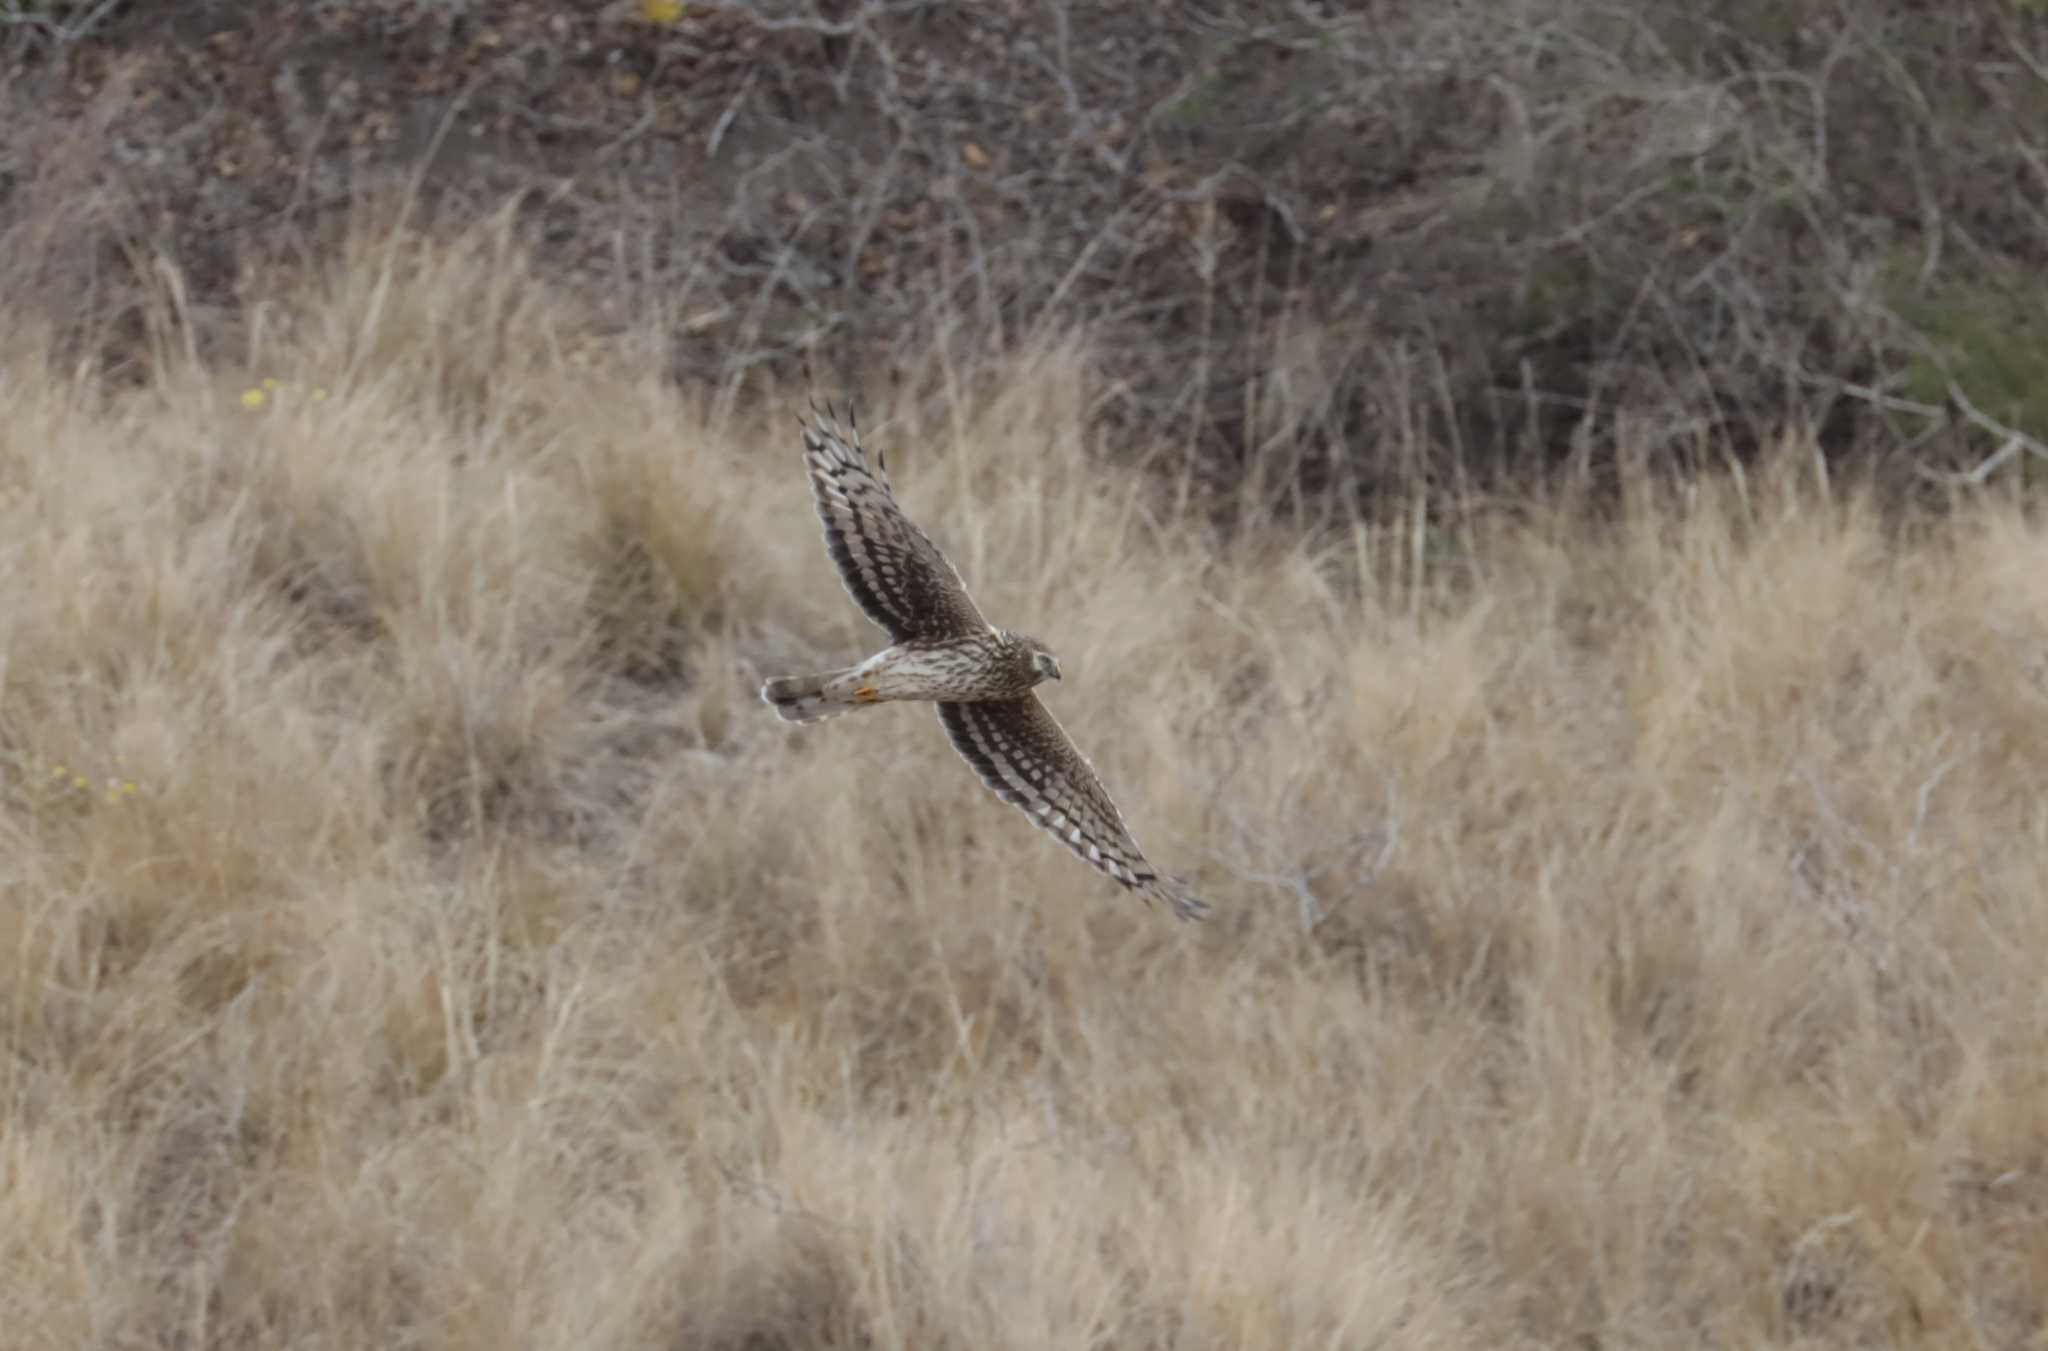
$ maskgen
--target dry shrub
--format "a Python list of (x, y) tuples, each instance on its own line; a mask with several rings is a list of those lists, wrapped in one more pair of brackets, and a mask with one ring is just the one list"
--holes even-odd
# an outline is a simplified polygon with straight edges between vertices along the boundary
[[(1343, 498), (1399, 503), (1418, 479), (1527, 481), (1569, 460), (1609, 487), (1630, 461), (1699, 468), (1701, 454), (1759, 456), (1784, 426), (1810, 426), (1826, 450), (1909, 482), (1912, 467), (1969, 468), (1994, 450), (1981, 425), (1936, 444), (1951, 384), (1995, 420), (2041, 434), (2044, 221), (2037, 201), (2048, 109), (2048, 16), (2015, 0), (1848, 0), (1824, 9), (1755, 2), (1532, 0), (1513, 8), (1222, 0), (1194, 8), (1018, 0), (967, 7), (767, 0), (684, 6), (663, 23), (633, 4), (476, 7), (394, 0), (312, 6), (276, 0), (235, 6), (33, 5), (0, 35), (0, 233), (8, 268), (68, 306), (55, 345), (112, 371), (143, 375), (171, 352), (151, 305), (175, 300), (207, 354), (246, 354), (263, 319), (251, 303), (345, 238), (366, 194), (395, 189), (415, 219), (467, 222), (477, 201), (504, 201), (545, 245), (546, 269), (620, 332), (638, 333), (717, 424), (788, 387), (807, 364), (842, 382), (896, 380), (918, 400), (1005, 385), (1014, 354), (1076, 328), (1089, 332), (1110, 422), (1129, 453), (1167, 453), (1223, 507), (1278, 506), (1311, 518)], [(502, 272), (443, 304), (400, 307), (414, 322), (458, 324), (470, 336), (391, 378), (453, 394), (514, 373), (497, 320), (520, 288)], [(349, 285), (354, 302), (325, 310), (360, 331), (394, 296)], [(665, 651), (633, 658), (661, 676), (680, 660)]]
[(1745, 476), (1643, 477), (1621, 507), (1489, 500), (1427, 485), (1385, 524), (1340, 514), (1313, 533), (1251, 500), (1226, 534), (1157, 478), (1105, 465), (1100, 374), (1083, 339), (1035, 347), (984, 394), (879, 402), (862, 424), (994, 618), (1043, 635), (1068, 665), (1051, 699), (1161, 864), (1188, 873), (1217, 909), (1203, 928), (1139, 909), (985, 793), (915, 707), (791, 729), (757, 703), (763, 673), (843, 662), (874, 646), (823, 556), (785, 407), (720, 420), (664, 383), (635, 339), (585, 343), (586, 319), (489, 226), (449, 246), (370, 236), (292, 293), (271, 294), (249, 367), (179, 359), (125, 394), (24, 362), (0, 386), (0, 552), (15, 583), (0, 618), (0, 1297), (11, 1342), (798, 1347), (2026, 1343), (2044, 1323), (2043, 894), (2041, 532), (2031, 511), (1992, 496), (1903, 520), (1814, 472), (1813, 445), (1794, 436)]

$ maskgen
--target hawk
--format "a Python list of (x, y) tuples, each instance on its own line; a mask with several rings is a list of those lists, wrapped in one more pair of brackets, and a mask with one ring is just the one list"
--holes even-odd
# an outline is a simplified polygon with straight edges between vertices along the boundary
[(850, 420), (851, 434), (843, 434), (829, 411), (803, 426), (804, 455), (828, 550), (856, 604), (891, 637), (891, 646), (853, 667), (819, 674), (770, 678), (761, 694), (783, 719), (806, 724), (866, 705), (905, 700), (933, 701), (952, 745), (999, 798), (1016, 806), (1085, 861), (1146, 901), (1164, 903), (1181, 919), (1199, 918), (1208, 906), (1148, 863), (1095, 772), (1033, 690), (1061, 673), (1057, 658), (1038, 640), (994, 627), (983, 618), (952, 565), (924, 532), (906, 517), (892, 493), (883, 456), (871, 470)]

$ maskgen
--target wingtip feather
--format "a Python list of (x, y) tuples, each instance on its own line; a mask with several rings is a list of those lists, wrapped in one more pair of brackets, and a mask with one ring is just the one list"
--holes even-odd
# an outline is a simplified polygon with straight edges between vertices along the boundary
[(1194, 894), (1178, 879), (1155, 875), (1137, 889), (1147, 901), (1156, 900), (1164, 904), (1179, 921), (1202, 921), (1211, 909), (1207, 902)]

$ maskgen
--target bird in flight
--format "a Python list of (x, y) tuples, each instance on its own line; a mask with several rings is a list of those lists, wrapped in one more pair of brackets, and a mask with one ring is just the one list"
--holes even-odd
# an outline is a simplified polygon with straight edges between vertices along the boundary
[(786, 720), (805, 724), (867, 705), (908, 700), (935, 702), (942, 725), (956, 750), (999, 798), (1019, 808), (1082, 859), (1146, 901), (1164, 903), (1179, 919), (1201, 918), (1208, 906), (1146, 860), (1096, 773), (1034, 691), (1042, 681), (1060, 679), (1059, 661), (1040, 641), (991, 626), (975, 606), (957, 572), (929, 537), (905, 515), (892, 493), (881, 456), (871, 470), (851, 420), (844, 434), (829, 409), (803, 426), (804, 455), (827, 549), (855, 603), (890, 636), (891, 645), (856, 666), (817, 674), (770, 678), (761, 695)]

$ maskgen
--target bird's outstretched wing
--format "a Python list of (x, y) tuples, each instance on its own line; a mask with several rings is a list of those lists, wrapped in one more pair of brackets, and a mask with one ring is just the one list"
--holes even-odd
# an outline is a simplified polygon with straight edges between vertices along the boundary
[(956, 570), (929, 537), (902, 512), (884, 474), (870, 468), (856, 433), (844, 434), (828, 411), (803, 427), (805, 457), (817, 510), (824, 526), (827, 548), (855, 602), (896, 641), (957, 636), (989, 628), (969, 596)]
[(940, 719), (956, 749), (1000, 798), (1016, 806), (1083, 859), (1147, 901), (1164, 903), (1181, 919), (1200, 918), (1208, 906), (1148, 863), (1093, 769), (1035, 693), (1021, 699), (938, 704)]

